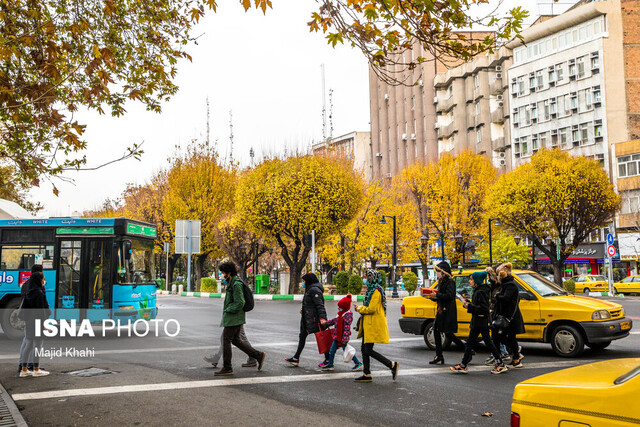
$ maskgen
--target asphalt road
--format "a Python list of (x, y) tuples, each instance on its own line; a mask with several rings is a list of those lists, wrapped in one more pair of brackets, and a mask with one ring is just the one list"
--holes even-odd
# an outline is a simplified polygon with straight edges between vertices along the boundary
[[(528, 378), (559, 369), (599, 360), (640, 356), (640, 297), (614, 299), (624, 305), (627, 315), (634, 319), (636, 328), (629, 337), (614, 342), (605, 350), (597, 352), (587, 349), (578, 359), (563, 359), (556, 356), (547, 344), (523, 344), (524, 367), (495, 377), (483, 363), (488, 354), (481, 352), (474, 358), (469, 375), (452, 375), (448, 368), (461, 360), (462, 352), (453, 350), (445, 352), (446, 365), (435, 367), (427, 363), (433, 356), (420, 337), (406, 335), (399, 330), (400, 301), (389, 301), (388, 313), (391, 344), (375, 346), (377, 351), (400, 363), (399, 378), (394, 382), (383, 366), (372, 360), (374, 383), (354, 384), (350, 366), (338, 360), (334, 373), (322, 373), (316, 366), (322, 358), (317, 352), (314, 338), (310, 337), (298, 368), (289, 366), (282, 360), (295, 352), (299, 323), (299, 301), (257, 301), (255, 310), (248, 314), (247, 335), (255, 348), (268, 352), (263, 372), (239, 366), (246, 356), (234, 349), (234, 377), (213, 378), (215, 370), (201, 359), (218, 347), (222, 300), (216, 299), (159, 296), (159, 320), (176, 319), (180, 324), (180, 333), (171, 338), (162, 331), (157, 338), (151, 332), (145, 337), (118, 337), (114, 330), (102, 337), (102, 329), (95, 330), (97, 337), (46, 339), (45, 348), (95, 349), (95, 357), (58, 357), (40, 362), (52, 375), (40, 378), (18, 378), (16, 374), (19, 343), (0, 336), (0, 381), (13, 397), (29, 425), (89, 425), (93, 426), (130, 425), (388, 425), (508, 425), (512, 392), (517, 383)], [(81, 377), (68, 373), (92, 367), (103, 369), (113, 373), (90, 377)], [(334, 315), (337, 309), (336, 302), (327, 302), (328, 313)], [(173, 323), (167, 331), (172, 335), (176, 330)], [(352, 341), (361, 356), (360, 344)], [(493, 413), (492, 417), (482, 417), (485, 412)]]

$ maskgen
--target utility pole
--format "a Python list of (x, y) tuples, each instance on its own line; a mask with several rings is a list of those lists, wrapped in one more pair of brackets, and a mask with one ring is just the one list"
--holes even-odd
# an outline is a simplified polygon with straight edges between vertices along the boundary
[(206, 145), (209, 146), (210, 142), (210, 110), (209, 99), (207, 96), (206, 101), (206, 112), (207, 116), (206, 131)]
[(327, 140), (327, 126), (326, 107), (325, 84), (325, 71), (324, 64), (321, 64), (321, 77), (322, 99), (322, 117), (323, 123), (322, 134), (323, 140), (326, 144)]
[(230, 117), (229, 121), (230, 131), (230, 163), (234, 162), (233, 161), (233, 131), (232, 114), (232, 110), (230, 110), (229, 113), (229, 117)]

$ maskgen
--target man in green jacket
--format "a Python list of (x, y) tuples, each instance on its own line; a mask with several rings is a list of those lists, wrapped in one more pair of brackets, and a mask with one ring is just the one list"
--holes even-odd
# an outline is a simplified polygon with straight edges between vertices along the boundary
[(230, 262), (225, 262), (220, 265), (219, 269), (222, 273), (227, 284), (223, 310), (222, 324), (223, 328), (223, 368), (214, 374), (216, 376), (225, 376), (233, 374), (232, 363), (232, 344), (251, 357), (255, 358), (258, 362), (258, 370), (262, 369), (266, 354), (265, 352), (260, 352), (253, 348), (242, 332), (243, 326), (246, 322), (244, 309), (245, 301), (242, 282), (237, 276), (237, 269), (234, 263)]

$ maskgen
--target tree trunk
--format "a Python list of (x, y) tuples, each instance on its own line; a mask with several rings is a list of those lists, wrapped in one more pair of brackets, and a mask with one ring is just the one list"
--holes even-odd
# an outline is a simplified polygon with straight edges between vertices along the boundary
[(423, 276), (423, 287), (432, 285), (431, 284), (429, 281), (428, 268), (428, 267), (426, 263), (421, 261), (421, 265)]
[(562, 267), (563, 261), (562, 263), (556, 260), (553, 262), (554, 280), (554, 281), (558, 286), (563, 287), (562, 276)]
[(305, 261), (297, 262), (292, 264), (294, 265), (289, 265), (290, 270), (290, 274), (289, 293), (292, 294), (297, 294), (299, 291), (302, 273), (302, 269), (303, 270), (306, 263)]
[(203, 276), (204, 264), (209, 254), (200, 254), (196, 256), (195, 269), (195, 284), (194, 288), (196, 292), (200, 291), (201, 280)]
[(173, 281), (173, 273), (178, 260), (179, 260), (181, 255), (179, 254), (174, 254), (170, 256), (169, 255), (169, 259), (168, 272), (169, 276), (167, 279), (169, 286), (170, 290), (170, 286)]

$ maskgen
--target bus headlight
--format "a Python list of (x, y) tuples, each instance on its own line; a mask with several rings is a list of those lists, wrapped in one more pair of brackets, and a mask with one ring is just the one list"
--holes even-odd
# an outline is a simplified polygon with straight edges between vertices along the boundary
[(592, 319), (595, 320), (600, 320), (609, 319), (611, 318), (611, 314), (606, 310), (597, 310), (599, 311), (595, 311), (592, 315)]

